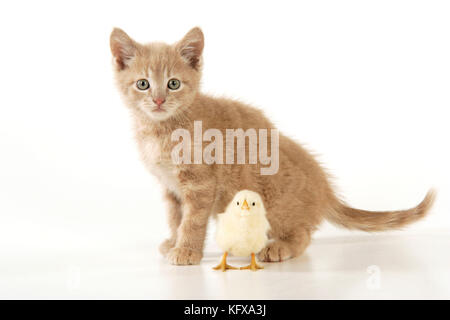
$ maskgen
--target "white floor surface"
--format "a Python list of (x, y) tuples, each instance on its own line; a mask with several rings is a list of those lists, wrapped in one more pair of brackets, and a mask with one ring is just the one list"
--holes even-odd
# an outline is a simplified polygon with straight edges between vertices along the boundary
[[(204, 259), (199, 266), (170, 266), (157, 251), (157, 243), (141, 243), (130, 246), (87, 251), (68, 250), (22, 255), (11, 255), (0, 264), (0, 298), (86, 299), (418, 299), (450, 299), (450, 234), (443, 230), (429, 233), (410, 233), (323, 237), (314, 240), (303, 256), (281, 263), (264, 263), (265, 269), (257, 272), (232, 270), (224, 273), (211, 270), (218, 263), (221, 253), (212, 245), (207, 246)], [(228, 262), (236, 266), (246, 265), (249, 260), (232, 258)]]

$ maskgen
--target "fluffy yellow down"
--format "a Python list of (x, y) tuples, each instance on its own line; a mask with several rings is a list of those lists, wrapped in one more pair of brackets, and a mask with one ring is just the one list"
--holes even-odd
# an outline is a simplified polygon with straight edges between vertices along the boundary
[[(248, 256), (252, 253), (257, 253), (264, 248), (268, 240), (267, 233), (271, 227), (266, 217), (266, 211), (259, 194), (248, 190), (243, 190), (238, 192), (224, 213), (218, 215), (216, 240), (220, 248), (224, 251), (236, 256)], [(244, 200), (248, 203), (249, 209), (242, 209), (242, 205)]]

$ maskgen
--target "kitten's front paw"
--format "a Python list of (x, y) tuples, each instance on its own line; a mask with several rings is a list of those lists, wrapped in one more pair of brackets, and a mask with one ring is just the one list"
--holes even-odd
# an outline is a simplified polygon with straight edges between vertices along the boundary
[(178, 265), (192, 265), (199, 264), (201, 259), (202, 259), (202, 252), (200, 251), (182, 247), (176, 247), (171, 249), (170, 249), (167, 255), (167, 258), (171, 264)]
[(292, 257), (290, 249), (288, 244), (281, 241), (277, 241), (270, 243), (263, 249), (258, 253), (258, 258), (260, 261), (269, 262), (280, 262), (284, 260), (286, 260)]
[(164, 256), (166, 256), (170, 250), (171, 249), (175, 246), (175, 239), (166, 239), (160, 244), (159, 249), (160, 253)]

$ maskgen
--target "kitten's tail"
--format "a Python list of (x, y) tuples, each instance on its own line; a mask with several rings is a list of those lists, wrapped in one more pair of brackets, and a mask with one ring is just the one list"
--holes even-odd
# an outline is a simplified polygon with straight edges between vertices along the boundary
[(434, 202), (436, 194), (435, 190), (431, 189), (420, 204), (413, 208), (407, 210), (393, 211), (369, 211), (352, 208), (341, 201), (336, 201), (334, 207), (328, 212), (327, 219), (331, 222), (349, 229), (357, 229), (369, 232), (372, 232), (397, 229), (412, 223), (422, 218), (428, 213)]

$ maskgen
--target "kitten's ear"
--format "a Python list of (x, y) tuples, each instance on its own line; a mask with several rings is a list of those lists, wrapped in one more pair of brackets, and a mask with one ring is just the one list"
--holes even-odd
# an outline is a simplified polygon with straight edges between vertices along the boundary
[(137, 43), (132, 39), (122, 30), (118, 28), (114, 28), (111, 34), (110, 39), (110, 46), (113, 57), (116, 65), (119, 70), (122, 70), (128, 67), (128, 64), (135, 55), (137, 50)]
[(203, 33), (199, 27), (195, 27), (186, 34), (183, 39), (176, 44), (176, 48), (185, 61), (193, 68), (197, 70), (201, 67), (201, 59), (202, 53), (204, 46), (204, 38)]

